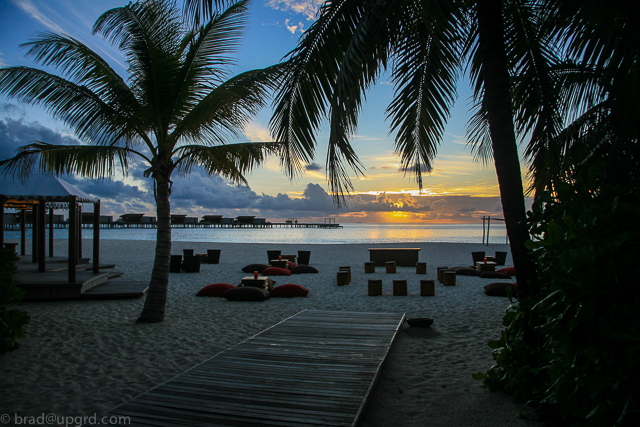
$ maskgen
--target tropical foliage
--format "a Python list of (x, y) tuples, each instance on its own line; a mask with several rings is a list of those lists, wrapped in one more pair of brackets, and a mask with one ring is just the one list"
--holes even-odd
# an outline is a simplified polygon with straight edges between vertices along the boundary
[[(530, 403), (564, 419), (564, 423), (581, 420), (589, 425), (638, 425), (640, 419), (640, 291), (637, 286), (640, 273), (637, 257), (640, 252), (640, 200), (638, 192), (640, 182), (636, 173), (628, 181), (615, 183), (607, 179), (616, 165), (599, 160), (575, 173), (571, 183), (557, 183), (554, 193), (541, 194), (529, 216), (529, 226), (534, 237), (530, 245), (535, 257), (541, 290), (540, 294), (522, 299), (511, 307), (504, 319), (505, 328), (500, 339), (490, 343), (497, 363), (488, 373), (476, 375), (491, 389), (502, 389), (513, 394), (518, 400)], [(532, 347), (524, 341), (525, 334), (532, 329), (537, 333), (538, 345)]]
[(15, 263), (18, 259), (13, 250), (4, 248), (0, 248), (0, 354), (20, 347), (19, 340), (25, 338), (25, 333), (23, 327), (29, 322), (30, 318), (26, 312), (17, 308), (10, 308), (7, 306), (18, 304), (26, 293), (16, 285), (15, 278), (17, 271)]
[(530, 147), (537, 199), (527, 221), (533, 239), (531, 243), (539, 277), (540, 293), (522, 298), (510, 308), (504, 319), (505, 328), (499, 340), (491, 342), (497, 364), (488, 373), (476, 375), (488, 388), (506, 390), (522, 401), (530, 403), (563, 420), (561, 424), (623, 426), (640, 424), (640, 365), (637, 360), (640, 353), (640, 292), (636, 285), (640, 280), (637, 256), (640, 249), (640, 233), (637, 225), (640, 218), (640, 144), (640, 108), (635, 100), (640, 94), (638, 68), (639, 44), (627, 41), (639, 39), (634, 24), (640, 15), (624, 1), (602, 2), (546, 1), (548, 9), (540, 11), (541, 27), (550, 43), (566, 47), (554, 60), (556, 65), (548, 68), (551, 91), (567, 126), (558, 132), (536, 139)]
[(37, 163), (42, 171), (56, 174), (73, 173), (90, 178), (102, 178), (113, 175), (119, 168), (126, 172), (132, 160), (148, 165), (145, 175), (153, 179), (158, 221), (156, 251), (149, 292), (139, 321), (152, 322), (163, 320), (169, 274), (171, 243), (170, 214), (170, 196), (173, 173), (187, 174), (198, 167), (210, 174), (217, 174), (235, 182), (243, 183), (245, 173), (262, 163), (269, 153), (277, 154), (292, 173), (300, 166), (295, 153), (288, 153), (276, 142), (226, 144), (230, 136), (238, 136), (251, 117), (261, 108), (280, 71), (278, 66), (250, 71), (230, 77), (228, 70), (233, 61), (230, 56), (237, 49), (247, 15), (248, 0), (233, 3), (224, 11), (214, 13), (206, 22), (194, 26), (185, 22), (173, 2), (148, 0), (109, 10), (98, 19), (93, 28), (94, 34), (99, 34), (123, 51), (127, 60), (128, 80), (123, 79), (106, 60), (77, 40), (67, 36), (48, 33), (41, 34), (26, 44), (27, 54), (43, 65), (56, 67), (66, 78), (34, 68), (12, 67), (0, 70), (0, 92), (25, 102), (43, 106), (73, 129), (84, 145), (63, 146), (37, 142), (22, 147), (16, 156), (0, 163), (7, 172), (26, 176)]

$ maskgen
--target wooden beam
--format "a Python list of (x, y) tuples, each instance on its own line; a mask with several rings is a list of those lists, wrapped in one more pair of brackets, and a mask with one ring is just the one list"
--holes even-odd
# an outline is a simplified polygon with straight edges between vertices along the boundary
[(69, 226), (68, 249), (68, 275), (69, 283), (76, 283), (77, 250), (77, 196), (71, 196), (69, 203)]
[(50, 207), (49, 212), (49, 257), (54, 257), (54, 209)]
[(38, 204), (38, 213), (37, 217), (33, 220), (38, 222), (37, 236), (33, 236), (38, 240), (38, 270), (42, 273), (46, 271), (46, 202), (45, 200), (40, 200)]
[(20, 212), (20, 245), (21, 249), (20, 252), (22, 256), (26, 255), (26, 209), (22, 209)]
[(32, 207), (32, 263), (37, 263), (38, 261), (37, 257), (39, 252), (38, 249), (38, 240), (36, 237), (38, 234), (38, 221), (37, 221), (39, 205), (35, 203)]
[(93, 273), (99, 273), (100, 255), (100, 244), (99, 240), (100, 236), (100, 199), (94, 205), (93, 238)]

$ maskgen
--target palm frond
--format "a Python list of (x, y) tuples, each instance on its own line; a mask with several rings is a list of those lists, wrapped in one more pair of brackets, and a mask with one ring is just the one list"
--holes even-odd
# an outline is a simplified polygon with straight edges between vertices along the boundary
[(100, 16), (94, 25), (93, 32), (98, 33), (124, 51), (127, 57), (129, 80), (129, 84), (143, 108), (141, 113), (146, 113), (145, 122), (156, 124), (169, 121), (177, 90), (175, 80), (181, 68), (180, 48), (183, 35), (181, 17), (179, 11), (173, 3), (165, 1), (148, 1), (139, 3), (132, 3), (124, 7), (111, 9)]
[(176, 164), (177, 171), (183, 174), (188, 174), (195, 167), (201, 166), (211, 175), (218, 174), (236, 183), (248, 184), (244, 175), (264, 162), (268, 154), (274, 154), (278, 152), (280, 144), (271, 142), (259, 143), (248, 143), (228, 144), (215, 146), (187, 145), (180, 147), (176, 153), (177, 157)]
[(556, 76), (553, 71), (557, 64), (560, 53), (550, 41), (549, 35), (545, 33), (545, 26), (541, 23), (537, 2), (521, 1), (506, 2), (505, 15), (507, 48), (512, 77), (512, 93), (516, 133), (522, 137), (529, 133), (531, 137), (526, 153), (530, 159), (532, 154), (550, 141), (562, 129), (560, 91)]
[(209, 19), (214, 15), (216, 11), (234, 2), (234, 0), (185, 0), (183, 11), (188, 18), (193, 21), (195, 26), (199, 25), (201, 21), (205, 21)]
[(99, 145), (110, 144), (126, 145), (132, 143), (135, 131), (132, 127), (130, 104), (125, 107), (124, 103), (116, 102), (109, 104), (87, 88), (41, 70), (27, 67), (11, 67), (0, 70), (0, 93), (34, 105), (42, 105), (55, 117), (63, 121), (74, 129), (78, 137), (85, 140), (94, 142)]
[(444, 127), (456, 96), (456, 84), (462, 51), (462, 45), (460, 41), (459, 22), (462, 18), (457, 8), (447, 2), (433, 2), (427, 5), (412, 4), (401, 18), (403, 25), (394, 45), (394, 57), (393, 83), (396, 89), (393, 100), (387, 110), (387, 114), (392, 120), (391, 130), (397, 132), (395, 143), (397, 152), (401, 153), (401, 169), (413, 171), (418, 187), (422, 188), (422, 174), (431, 170), (431, 166), (444, 131)]
[(113, 104), (117, 103), (125, 105), (129, 108), (135, 107), (137, 103), (125, 82), (105, 60), (81, 42), (73, 38), (48, 32), (41, 33), (30, 41), (21, 45), (22, 48), (29, 48), (25, 56), (33, 56), (34, 60), (46, 66), (54, 66), (74, 82), (79, 85), (85, 86), (107, 103)]
[(0, 162), (0, 168), (4, 170), (5, 175), (18, 176), (22, 179), (26, 178), (36, 166), (41, 172), (57, 174), (77, 174), (90, 179), (100, 179), (113, 175), (118, 165), (125, 174), (130, 159), (134, 154), (149, 162), (150, 160), (140, 153), (124, 147), (85, 145), (56, 145), (38, 141), (20, 147), (14, 157)]
[(471, 151), (474, 157), (474, 161), (479, 162), (486, 166), (493, 158), (493, 149), (489, 129), (488, 114), (485, 106), (482, 101), (484, 97), (480, 96), (479, 98), (473, 97), (472, 105), (470, 109), (473, 113), (466, 127), (467, 146), (471, 146)]
[[(270, 128), (275, 140), (287, 144), (296, 157), (311, 161), (315, 150), (315, 135), (322, 121), (326, 117), (328, 104), (333, 95), (340, 64), (347, 46), (353, 35), (355, 25), (360, 19), (363, 7), (368, 3), (364, 0), (336, 0), (325, 2), (317, 19), (302, 37), (297, 48), (287, 56), (285, 75), (280, 89), (276, 96), (274, 113), (270, 122)], [(292, 176), (301, 171), (290, 167), (287, 172)]]
[(179, 84), (179, 91), (176, 98), (173, 115), (176, 121), (182, 119), (214, 87), (222, 83), (228, 73), (228, 66), (235, 62), (228, 54), (235, 51), (240, 42), (247, 14), (247, 1), (242, 1), (228, 8), (222, 15), (217, 15), (196, 33), (188, 33), (183, 42), (188, 49), (184, 57), (179, 76), (175, 79)]
[(228, 80), (219, 86), (211, 90), (207, 96), (191, 109), (176, 127), (172, 133), (173, 140), (183, 137), (201, 144), (211, 145), (224, 143), (227, 133), (237, 137), (240, 131), (259, 110), (265, 106), (267, 95), (274, 87), (281, 72), (281, 65), (277, 65), (263, 69), (253, 70), (242, 73)]
[[(338, 30), (341, 34), (332, 38), (343, 43), (348, 40), (347, 46), (339, 46), (336, 50), (344, 50), (330, 103), (330, 132), (326, 162), (327, 177), (334, 200), (341, 204), (344, 200), (344, 194), (353, 190), (347, 166), (357, 175), (364, 176), (362, 165), (349, 141), (352, 135), (357, 132), (358, 120), (365, 94), (383, 69), (387, 66), (390, 50), (388, 16), (393, 8), (389, 1), (384, 0), (370, 1), (369, 4), (348, 21), (336, 27), (329, 27), (330, 31)], [(346, 26), (354, 27), (345, 31)], [(351, 38), (346, 39), (344, 33)]]

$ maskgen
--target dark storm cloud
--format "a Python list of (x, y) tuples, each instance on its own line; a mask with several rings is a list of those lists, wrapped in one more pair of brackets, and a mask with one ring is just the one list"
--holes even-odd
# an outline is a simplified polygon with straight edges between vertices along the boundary
[(68, 136), (64, 136), (38, 123), (26, 123), (21, 120), (15, 120), (10, 118), (0, 119), (0, 159), (7, 159), (15, 156), (17, 148), (35, 141), (39, 141), (54, 144), (78, 144), (77, 140)]
[(305, 170), (310, 171), (321, 171), (325, 169), (320, 165), (316, 163), (310, 163), (305, 166)]

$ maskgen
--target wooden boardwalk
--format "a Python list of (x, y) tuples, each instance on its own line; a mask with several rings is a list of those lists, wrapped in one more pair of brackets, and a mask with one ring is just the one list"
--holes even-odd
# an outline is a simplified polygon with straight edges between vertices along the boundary
[(130, 417), (130, 426), (234, 426), (238, 427), (281, 426), (297, 427), (312, 426), (352, 426), (356, 425), (377, 379), (383, 362), (404, 320), (404, 314), (305, 310), (281, 322), (231, 349), (221, 353), (109, 412), (105, 416)]
[(96, 299), (100, 300), (111, 299), (118, 299), (137, 298), (141, 297), (147, 293), (149, 286), (149, 282), (118, 280), (108, 281), (84, 291), (80, 296), (81, 299)]

